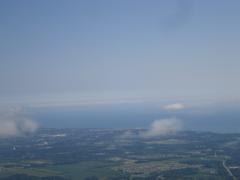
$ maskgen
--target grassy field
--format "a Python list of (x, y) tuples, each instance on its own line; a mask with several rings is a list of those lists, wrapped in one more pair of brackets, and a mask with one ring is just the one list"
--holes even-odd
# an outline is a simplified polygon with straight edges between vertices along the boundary
[[(188, 179), (194, 178), (198, 179), (205, 178), (215, 179), (217, 177), (215, 173), (210, 173), (215, 169), (201, 167), (198, 163), (190, 165), (186, 164), (176, 161), (171, 160), (159, 161), (147, 161), (139, 162), (132, 160), (122, 159), (121, 161), (117, 161), (112, 162), (106, 161), (84, 161), (79, 163), (73, 164), (54, 165), (46, 166), (43, 168), (25, 168), (17, 167), (5, 168), (1, 168), (0, 178), (6, 176), (16, 174), (24, 174), (41, 177), (52, 176), (60, 176), (69, 178), (75, 180), (79, 180), (91, 177), (97, 177), (102, 180), (111, 179), (118, 176), (122, 173), (127, 174), (131, 174), (130, 177), (134, 179), (135, 178), (142, 178), (150, 176), (155, 173), (165, 174), (164, 172), (172, 171), (176, 170), (181, 172), (182, 175), (189, 171), (186, 169), (192, 168), (198, 170), (192, 174), (186, 174), (184, 177)], [(172, 173), (169, 174), (172, 175)]]
[(83, 162), (75, 164), (62, 165), (58, 165), (50, 167), (49, 168), (50, 170), (59, 172), (66, 177), (68, 177), (74, 180), (84, 179), (85, 178), (95, 176), (103, 180), (106, 179), (107, 179), (118, 174), (118, 172), (112, 169), (114, 168), (111, 167), (115, 166), (115, 164), (107, 162), (87, 161), (89, 162)]
[(17, 174), (24, 174), (28, 175), (41, 177), (52, 176), (58, 176), (62, 175), (58, 172), (50, 169), (40, 168), (26, 168), (16, 167), (12, 167), (10, 168), (1, 168), (0, 178), (3, 177), (4, 177)]

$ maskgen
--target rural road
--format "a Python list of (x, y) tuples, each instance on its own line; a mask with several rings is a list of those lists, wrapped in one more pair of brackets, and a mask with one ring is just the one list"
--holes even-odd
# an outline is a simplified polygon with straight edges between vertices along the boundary
[(237, 179), (233, 174), (226, 164), (226, 162), (224, 159), (222, 163), (223, 165), (223, 166), (226, 170), (228, 173), (230, 177), (232, 177), (233, 180), (237, 180)]

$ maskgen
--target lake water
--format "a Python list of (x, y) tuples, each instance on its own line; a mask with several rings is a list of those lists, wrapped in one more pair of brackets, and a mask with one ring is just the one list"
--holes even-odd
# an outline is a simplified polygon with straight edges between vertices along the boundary
[(32, 117), (43, 127), (64, 128), (148, 128), (151, 123), (155, 120), (174, 117), (180, 119), (182, 122), (185, 130), (211, 131), (218, 132), (240, 132), (240, 112), (237, 107), (233, 108), (219, 107), (192, 108), (176, 111), (169, 111), (162, 109), (158, 106), (150, 104), (119, 104), (117, 105), (100, 105), (93, 106), (63, 107), (39, 108), (31, 110)]

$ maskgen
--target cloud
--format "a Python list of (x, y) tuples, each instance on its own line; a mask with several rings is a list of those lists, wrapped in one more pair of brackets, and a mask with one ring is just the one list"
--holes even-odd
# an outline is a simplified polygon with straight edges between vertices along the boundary
[(168, 31), (171, 30), (176, 30), (181, 27), (182, 27), (187, 24), (191, 17), (192, 17), (193, 9), (193, 3), (189, 0), (178, 0), (176, 3), (175, 9), (165, 20), (165, 24), (164, 24)]
[(26, 117), (25, 116), (22, 108), (20, 107), (0, 107), (0, 137), (7, 137), (18, 136), (35, 132), (38, 128), (38, 127), (37, 123)]
[(178, 110), (185, 109), (186, 108), (184, 104), (179, 103), (175, 103), (173, 104), (169, 104), (164, 106), (163, 108), (167, 110)]
[(183, 124), (182, 126), (182, 122), (178, 119), (174, 118), (171, 118), (167, 119), (155, 120), (150, 126), (149, 130), (143, 134), (143, 137), (153, 137), (157, 136), (164, 135), (176, 132), (182, 130)]

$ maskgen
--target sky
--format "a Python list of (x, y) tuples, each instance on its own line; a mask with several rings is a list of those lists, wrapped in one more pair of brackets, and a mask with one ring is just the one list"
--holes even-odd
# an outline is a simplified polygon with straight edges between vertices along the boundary
[(202, 1), (186, 0), (123, 0), (119, 1), (105, 0), (66, 1), (58, 0), (43, 0), (39, 1), (23, 0), (1, 0), (0, 5), (0, 102), (38, 102), (61, 101), (102, 100), (144, 99), (221, 100), (227, 101), (240, 99), (240, 85), (239, 81), (240, 73), (240, 56), (239, 52), (240, 42), (240, 25), (239, 21), (240, 15), (240, 1), (236, 0), (227, 1), (223, 0)]

